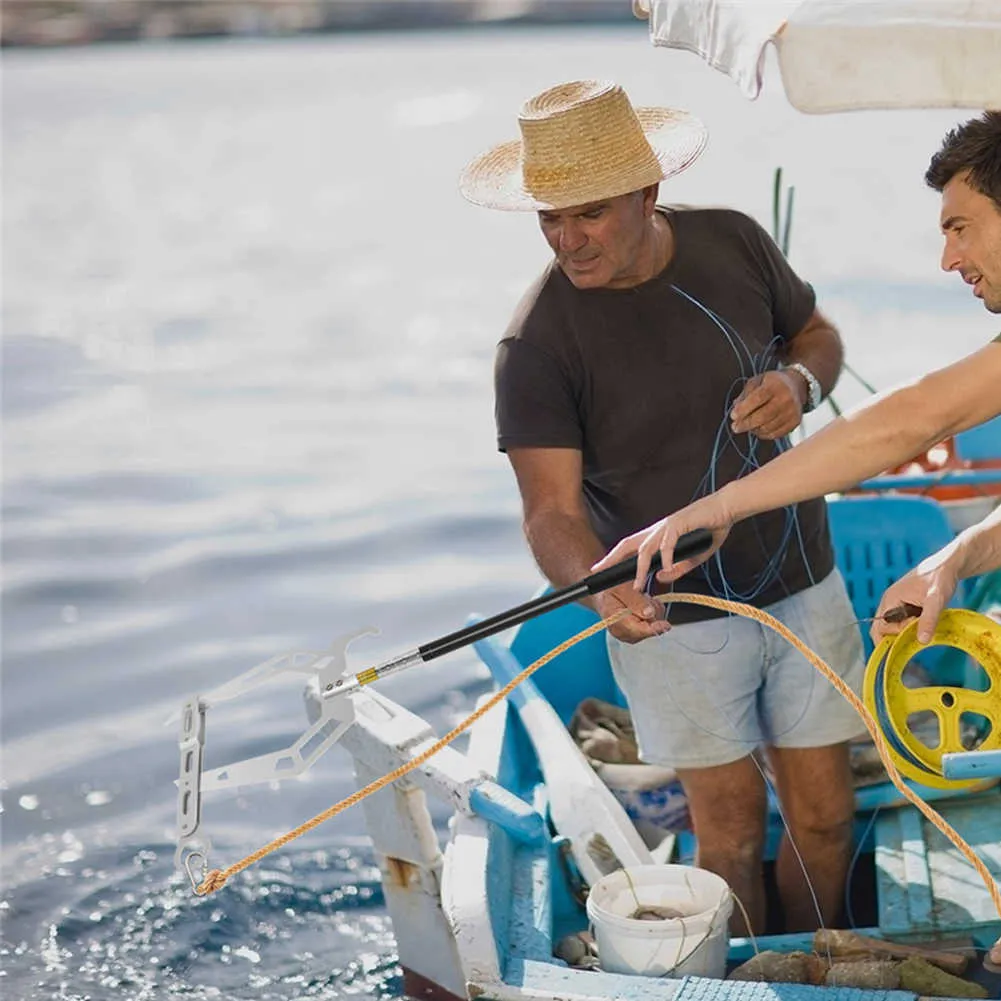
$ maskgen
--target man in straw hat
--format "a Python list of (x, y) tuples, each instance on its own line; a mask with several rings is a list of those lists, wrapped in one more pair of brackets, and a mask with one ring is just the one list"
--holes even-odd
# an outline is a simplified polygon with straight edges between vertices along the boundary
[[(623, 541), (602, 561), (604, 566), (638, 551), (642, 567), (657, 549), (663, 551), (666, 581), (691, 569), (691, 561), (672, 567), (673, 546), (682, 533), (699, 526), (714, 529), (718, 545), (734, 523), (762, 511), (849, 487), (927, 450), (945, 437), (1001, 415), (1001, 333), (992, 342), (962, 360), (872, 400), (836, 420), (770, 465), (700, 500)], [(950, 131), (927, 169), (926, 183), (941, 194), (940, 224), (945, 240), (941, 268), (958, 272), (990, 313), (1001, 314), (1001, 111), (989, 111)], [(917, 636), (923, 642), (930, 640), (939, 616), (952, 597), (960, 581), (1001, 567), (1001, 507), (889, 587), (881, 599), (878, 615), (905, 602), (922, 609)], [(878, 617), (871, 628), (874, 641), (900, 630), (903, 625)], [(742, 407), (733, 409), (735, 430), (754, 417)]]
[[(464, 197), (488, 208), (535, 211), (554, 258), (522, 300), (496, 355), (496, 411), (499, 447), (509, 455), (522, 495), (526, 536), (543, 573), (558, 587), (579, 580), (616, 540), (776, 454), (781, 440), (836, 382), (843, 357), (838, 333), (816, 309), (814, 293), (793, 271), (761, 226), (739, 212), (717, 209), (667, 210), (656, 205), (659, 182), (687, 168), (704, 148), (706, 134), (701, 122), (679, 109), (633, 108), (620, 86), (585, 80), (558, 86), (526, 101), (519, 117), (522, 139), (497, 146), (468, 165), (459, 182)], [(693, 605), (672, 605), (670, 633), (662, 604), (624, 586), (595, 597), (593, 606), (605, 617), (626, 607), (633, 613), (610, 628), (609, 650), (618, 683), (628, 697), (643, 760), (676, 768), (685, 788), (699, 847), (699, 864), (722, 875), (744, 903), (754, 930), (764, 927), (764, 896), (761, 874), (768, 797), (754, 752), (766, 746), (792, 836), (819, 902), (819, 912), (788, 840), (780, 848), (777, 871), (788, 927), (807, 928), (834, 921), (840, 905), (849, 855), (854, 804), (847, 741), (863, 731), (856, 714), (791, 646), (772, 641), (756, 624)], [(700, 570), (685, 589), (746, 599), (782, 618), (857, 689), (862, 675), (861, 644), (843, 582), (835, 569), (823, 501), (812, 501), (734, 530), (710, 571)], [(751, 401), (755, 415), (741, 435), (727, 436), (727, 412)]]

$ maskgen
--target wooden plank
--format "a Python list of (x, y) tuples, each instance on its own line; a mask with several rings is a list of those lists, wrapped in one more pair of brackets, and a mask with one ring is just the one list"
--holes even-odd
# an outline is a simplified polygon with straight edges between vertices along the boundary
[[(879, 817), (876, 827), (876, 858), (879, 929), (887, 937), (934, 940), (968, 931), (981, 943), (1001, 935), (1001, 921), (989, 892), (976, 870), (945, 835), (911, 806)], [(941, 804), (941, 815), (973, 849), (996, 879), (1001, 879), (1001, 798), (996, 790), (982, 795)]]
[[(504, 987), (494, 988), (485, 993), (470, 996), (510, 1001), (611, 1001), (674, 1001), (684, 982), (680, 979), (661, 978), (614, 974), (601, 971), (578, 970), (530, 960), (512, 959), (507, 968)], [(914, 995), (906, 995), (909, 1001)]]
[(878, 928), (888, 936), (902, 936), (912, 929), (908, 897), (908, 882), (905, 873), (902, 839), (898, 815), (910, 806), (882, 814), (877, 820), (875, 828), (875, 859), (878, 911)]
[(923, 816), (912, 806), (897, 812), (904, 878), (907, 889), (907, 908), (911, 926), (916, 929), (934, 927), (931, 881), (923, 833)]
[[(978, 873), (941, 832), (928, 822), (924, 821), (926, 847), (935, 903), (935, 926), (942, 931), (958, 927), (973, 927), (1001, 922), (989, 893)], [(943, 814), (969, 844), (996, 879), (1001, 878), (1001, 797), (995, 796), (993, 802), (953, 803)]]
[[(445, 988), (447, 992), (458, 997), (465, 993), (465, 980), (454, 937), (441, 907), (440, 884), (443, 860), (422, 789), (398, 781), (367, 797), (362, 803), (379, 866), (386, 905), (392, 920), (401, 965), (409, 971)], [(359, 788), (381, 776), (361, 759), (355, 759), (355, 773)]]
[(550, 876), (548, 852), (535, 846), (519, 846), (514, 852), (512, 871), (509, 955), (522, 958), (548, 962), (552, 962), (552, 921), (550, 907), (549, 882)]

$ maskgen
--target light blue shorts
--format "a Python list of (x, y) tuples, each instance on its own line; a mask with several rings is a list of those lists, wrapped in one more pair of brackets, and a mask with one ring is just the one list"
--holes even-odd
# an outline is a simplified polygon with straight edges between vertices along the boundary
[[(628, 645), (608, 635), (609, 653), (616, 681), (625, 695), (635, 726), (642, 761), (677, 768), (711, 767), (738, 760), (763, 744), (787, 748), (824, 747), (854, 738), (866, 732), (860, 717), (839, 692), (789, 643), (767, 626), (743, 617), (730, 616), (675, 626), (666, 634)], [(835, 570), (822, 582), (766, 608), (824, 660), (856, 693), (860, 693), (864, 668), (861, 632), (839, 571)]]

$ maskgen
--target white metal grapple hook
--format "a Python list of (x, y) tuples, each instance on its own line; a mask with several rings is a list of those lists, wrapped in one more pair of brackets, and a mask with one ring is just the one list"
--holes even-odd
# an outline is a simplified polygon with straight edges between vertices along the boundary
[[(204, 881), (208, 872), (208, 859), (206, 853), (196, 850), (188, 853), (183, 857), (183, 867), (188, 877), (193, 891), (197, 894), (198, 888)], [(192, 861), (196, 858), (201, 859), (200, 875), (197, 879), (192, 872)]]

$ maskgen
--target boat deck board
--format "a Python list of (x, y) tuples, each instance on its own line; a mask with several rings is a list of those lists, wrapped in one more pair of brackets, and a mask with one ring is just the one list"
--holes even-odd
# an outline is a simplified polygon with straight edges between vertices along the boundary
[[(518, 996), (528, 1001), (593, 1001), (599, 999), (621, 1001), (676, 1001), (682, 982), (674, 979), (615, 974), (602, 971), (583, 971), (571, 969), (563, 965), (514, 957), (507, 962), (504, 975), (505, 983), (518, 992)], [(913, 1001), (913, 995), (906, 995), (907, 1001)], [(504, 998), (511, 998), (511, 994), (504, 993)], [(493, 996), (488, 992), (485, 997)]]
[(548, 855), (534, 846), (524, 846), (517, 851), (512, 869), (510, 933), (511, 955), (520, 958), (548, 962), (552, 960), (553, 944), (551, 937), (552, 918), (549, 890), (550, 873)]
[[(1001, 933), (1001, 921), (988, 890), (976, 871), (949, 840), (913, 806), (890, 810), (878, 818), (876, 828), (876, 862), (879, 927), (886, 937), (931, 940), (968, 932), (982, 946), (991, 944)], [(1001, 879), (1001, 796), (996, 789), (983, 794), (938, 805), (942, 816), (968, 842), (996, 879)]]

